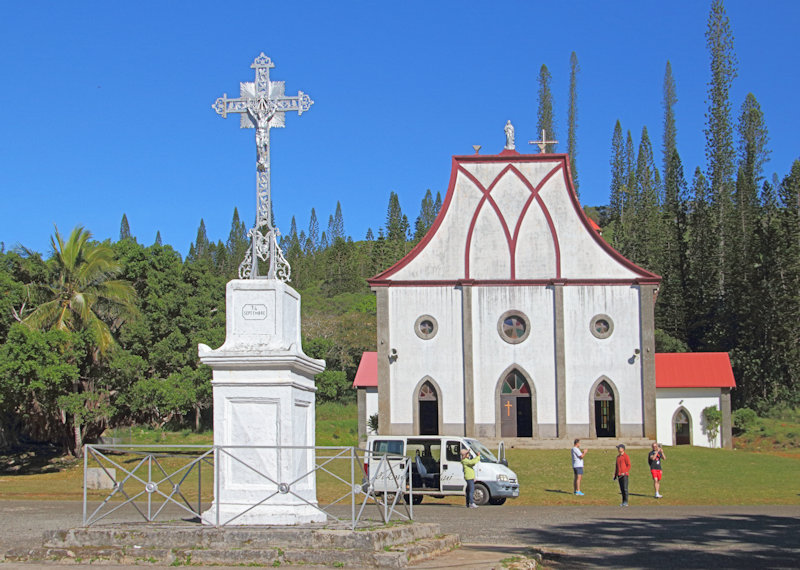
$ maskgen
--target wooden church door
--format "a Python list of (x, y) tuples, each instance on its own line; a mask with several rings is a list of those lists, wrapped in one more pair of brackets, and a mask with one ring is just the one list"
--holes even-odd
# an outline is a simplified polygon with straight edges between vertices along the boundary
[(438, 413), (438, 396), (434, 387), (430, 382), (425, 382), (420, 389), (418, 397), (419, 415), (419, 423), (420, 435), (438, 435), (439, 432), (438, 427), (439, 422)]
[(501, 437), (532, 437), (532, 400), (530, 388), (522, 375), (516, 371), (512, 371), (503, 381), (500, 397), (501, 431)]
[(595, 425), (596, 437), (616, 437), (615, 420), (614, 394), (607, 382), (603, 381), (597, 387), (594, 396), (595, 418)]

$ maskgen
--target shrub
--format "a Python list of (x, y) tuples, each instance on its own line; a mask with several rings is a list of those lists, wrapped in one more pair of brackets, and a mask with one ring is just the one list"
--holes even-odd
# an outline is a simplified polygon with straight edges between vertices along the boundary
[(755, 411), (746, 407), (734, 411), (732, 417), (734, 432), (738, 435), (749, 431), (756, 427), (759, 419)]
[(356, 391), (352, 389), (352, 383), (347, 379), (345, 371), (331, 370), (326, 370), (316, 376), (317, 398), (318, 402), (336, 402), (345, 403), (354, 400), (356, 395)]
[(368, 429), (370, 434), (378, 434), (379, 424), (379, 417), (377, 413), (371, 415), (368, 419), (367, 424)]
[(722, 412), (715, 406), (709, 406), (703, 409), (703, 415), (705, 427), (705, 431), (710, 442), (713, 442), (716, 438), (718, 434), (722, 419)]

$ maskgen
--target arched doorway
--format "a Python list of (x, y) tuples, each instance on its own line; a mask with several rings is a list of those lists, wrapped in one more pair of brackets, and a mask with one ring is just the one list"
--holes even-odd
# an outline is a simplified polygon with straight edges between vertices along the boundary
[(513, 370), (503, 379), (500, 394), (501, 437), (533, 437), (533, 423), (532, 408), (533, 404), (530, 387), (522, 374), (518, 370)]
[(439, 435), (438, 401), (438, 396), (436, 390), (430, 381), (426, 381), (421, 386), (418, 393), (419, 431), (420, 435)]
[(597, 384), (593, 397), (594, 403), (594, 416), (596, 437), (616, 437), (616, 425), (615, 410), (614, 393), (609, 384), (604, 380)]
[(673, 417), (673, 428), (675, 445), (691, 445), (691, 420), (688, 413), (684, 408), (680, 408)]

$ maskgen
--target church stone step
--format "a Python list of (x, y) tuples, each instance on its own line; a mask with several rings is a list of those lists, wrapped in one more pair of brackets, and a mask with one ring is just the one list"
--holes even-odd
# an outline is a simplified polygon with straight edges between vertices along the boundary
[[(574, 444), (574, 438), (548, 439), (516, 438), (480, 438), (481, 442), (494, 452), (498, 448), (500, 440), (504, 442), (506, 449), (570, 449)], [(581, 447), (614, 449), (618, 444), (623, 444), (628, 448), (647, 448), (651, 446), (654, 440), (647, 438), (581, 438)]]

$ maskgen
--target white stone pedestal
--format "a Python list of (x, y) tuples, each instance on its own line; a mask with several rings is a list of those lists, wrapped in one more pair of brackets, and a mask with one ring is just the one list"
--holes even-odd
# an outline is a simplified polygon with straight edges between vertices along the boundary
[(215, 502), (202, 516), (204, 524), (269, 525), (286, 525), (325, 521), (327, 517), (316, 508), (316, 479), (314, 471), (315, 417), (315, 388), (313, 377), (325, 369), (324, 361), (310, 358), (302, 352), (300, 330), (300, 295), (293, 289), (277, 279), (230, 280), (226, 289), (226, 341), (220, 348), (213, 350), (204, 344), (199, 345), (199, 359), (213, 369), (214, 443), (224, 448), (216, 453)]

